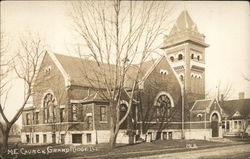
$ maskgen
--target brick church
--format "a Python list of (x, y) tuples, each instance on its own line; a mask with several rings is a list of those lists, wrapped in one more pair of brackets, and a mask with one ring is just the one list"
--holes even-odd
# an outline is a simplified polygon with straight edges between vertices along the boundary
[[(209, 46), (205, 42), (205, 36), (199, 32), (196, 25), (191, 18), (187, 11), (183, 11), (179, 16), (169, 34), (165, 37), (164, 44), (161, 49), (166, 53), (158, 59), (147, 61), (142, 64), (142, 73), (140, 85), (136, 92), (135, 99), (131, 112), (127, 118), (122, 124), (117, 139), (117, 143), (131, 143), (136, 142), (140, 137), (146, 140), (169, 139), (203, 139), (207, 140), (213, 137), (222, 137), (222, 128), (221, 123), (223, 111), (217, 100), (213, 99), (205, 99), (205, 48)], [(44, 79), (36, 82), (31, 106), (25, 108), (22, 115), (22, 128), (21, 139), (23, 143), (41, 143), (90, 144), (105, 143), (109, 142), (110, 128), (110, 115), (109, 102), (101, 97), (97, 90), (84, 79), (81, 75), (82, 62), (87, 67), (94, 68), (96, 64), (94, 61), (48, 52), (44, 56), (37, 79)], [(126, 112), (126, 98), (125, 96), (119, 113), (123, 114)], [(132, 67), (128, 73), (133, 73)], [(124, 87), (125, 94), (129, 95)]]

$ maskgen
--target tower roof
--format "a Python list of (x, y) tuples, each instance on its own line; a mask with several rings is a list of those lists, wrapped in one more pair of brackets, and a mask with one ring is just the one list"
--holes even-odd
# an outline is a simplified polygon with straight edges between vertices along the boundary
[(173, 27), (170, 33), (170, 34), (174, 34), (176, 32), (183, 30), (191, 30), (197, 32), (198, 32), (197, 26), (196, 25), (191, 18), (187, 11), (188, 10), (186, 10), (182, 11), (182, 12), (177, 19), (176, 22)]
[(183, 43), (187, 41), (194, 43), (203, 47), (208, 47), (209, 45), (205, 43), (205, 36), (198, 31), (197, 26), (191, 18), (187, 11), (188, 10), (183, 10), (177, 19), (172, 29), (169, 34), (165, 38), (164, 45), (163, 43), (162, 49), (169, 48), (169, 47), (177, 45)]

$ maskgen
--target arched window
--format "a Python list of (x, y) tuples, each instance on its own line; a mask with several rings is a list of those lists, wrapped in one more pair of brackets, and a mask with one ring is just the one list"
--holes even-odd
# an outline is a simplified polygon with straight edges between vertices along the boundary
[(53, 95), (54, 94), (49, 93), (47, 94), (46, 94), (43, 100), (44, 116), (44, 123), (47, 123), (51, 121), (54, 121), (55, 115), (55, 99)]
[(198, 55), (197, 58), (198, 62), (200, 59), (200, 55)]
[(194, 59), (194, 54), (191, 54), (191, 59)]
[(171, 107), (173, 107), (170, 99), (167, 94), (164, 94), (160, 95), (157, 99), (155, 104), (156, 110), (156, 112), (155, 117), (157, 121), (170, 121), (170, 113)]
[(181, 54), (178, 55), (178, 60), (182, 60), (183, 59), (183, 55)]
[(204, 116), (200, 113), (196, 115), (198, 116), (197, 117), (200, 122), (202, 120), (202, 116)]
[(181, 74), (179, 77), (181, 81), (184, 81), (184, 75)]
[(171, 63), (172, 62), (174, 62), (174, 57), (172, 55), (170, 58)]

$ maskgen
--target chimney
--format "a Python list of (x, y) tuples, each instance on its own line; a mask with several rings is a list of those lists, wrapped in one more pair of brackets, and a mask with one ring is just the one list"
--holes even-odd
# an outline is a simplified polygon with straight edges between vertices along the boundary
[(244, 92), (239, 92), (239, 99), (244, 99)]

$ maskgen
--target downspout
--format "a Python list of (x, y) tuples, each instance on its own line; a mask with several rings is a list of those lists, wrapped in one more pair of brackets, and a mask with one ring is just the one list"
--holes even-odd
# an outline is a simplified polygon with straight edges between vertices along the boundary
[(184, 59), (185, 63), (184, 68), (184, 75), (182, 89), (182, 139), (186, 138), (185, 137), (184, 132), (184, 124), (185, 120), (184, 122), (185, 118), (184, 120), (185, 116), (184, 118), (185, 103), (185, 88), (188, 77), (187, 79), (186, 74), (187, 74), (186, 72), (187, 70), (185, 69), (190, 67), (188, 66), (187, 68), (187, 57), (189, 57), (189, 52), (187, 44), (185, 42), (184, 46), (185, 44), (185, 54)]
[[(185, 86), (183, 83), (182, 94), (182, 139), (184, 139), (184, 108), (185, 102), (184, 104), (185, 94), (185, 87), (183, 86)], [(184, 75), (184, 77), (185, 77), (185, 76)]]

